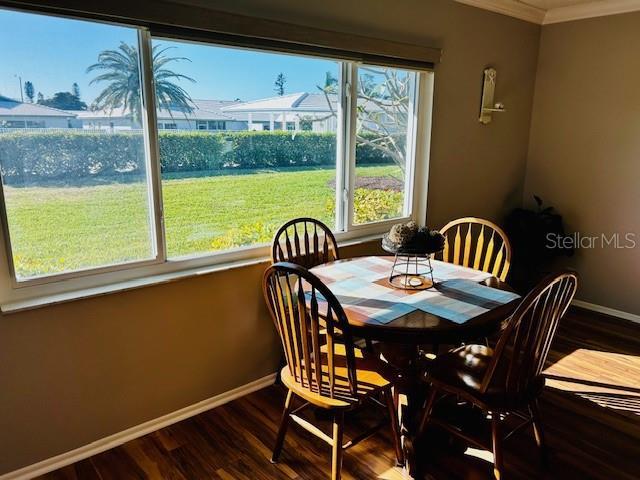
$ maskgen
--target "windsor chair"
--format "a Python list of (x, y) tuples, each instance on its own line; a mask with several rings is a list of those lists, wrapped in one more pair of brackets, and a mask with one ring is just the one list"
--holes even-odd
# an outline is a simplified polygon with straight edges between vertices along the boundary
[(508, 238), (503, 230), (495, 224), (487, 220), (473, 217), (464, 217), (452, 221), (446, 224), (440, 231), (445, 237), (445, 246), (442, 254), (437, 254), (435, 259), (480, 270), (491, 274), (502, 281), (506, 280), (511, 264), (511, 248)]
[(272, 262), (291, 262), (302, 266), (308, 269), (318, 265), (339, 259), (339, 252), (336, 240), (329, 227), (317, 219), (302, 217), (288, 221), (278, 229), (274, 237), (272, 248)]
[[(393, 372), (387, 364), (378, 358), (369, 356), (355, 347), (348, 320), (340, 303), (322, 281), (303, 267), (292, 263), (279, 262), (266, 269), (263, 282), (263, 291), (269, 310), (281, 339), (286, 358), (286, 365), (281, 371), (281, 379), (288, 391), (272, 457), (274, 463), (278, 461), (283, 445), (289, 421), (292, 420), (311, 433), (328, 443), (332, 448), (332, 480), (340, 480), (343, 451), (360, 442), (385, 425), (387, 421), (379, 424), (369, 431), (343, 444), (344, 414), (379, 396), (383, 397), (391, 425), (398, 465), (403, 463), (396, 406), (393, 402), (392, 387)], [(296, 414), (311, 404), (332, 413), (332, 436), (328, 435), (314, 425)], [(305, 403), (294, 410), (293, 402), (296, 397), (302, 399)]]
[[(435, 403), (444, 397), (454, 395), (479, 408), (491, 417), (491, 449), (494, 454), (494, 474), (497, 480), (504, 475), (502, 441), (522, 428), (532, 424), (537, 444), (544, 458), (545, 454), (544, 436), (537, 401), (545, 383), (542, 371), (559, 322), (569, 306), (576, 292), (578, 279), (575, 273), (567, 271), (549, 276), (541, 282), (521, 301), (502, 332), (495, 349), (482, 345), (465, 345), (438, 357), (430, 364), (427, 379), (431, 389), (423, 413), (419, 431), (421, 436), (429, 424), (439, 425), (453, 434), (482, 448), (488, 447), (481, 442), (432, 414)], [(502, 435), (503, 419), (511, 413), (525, 421), (507, 435)]]

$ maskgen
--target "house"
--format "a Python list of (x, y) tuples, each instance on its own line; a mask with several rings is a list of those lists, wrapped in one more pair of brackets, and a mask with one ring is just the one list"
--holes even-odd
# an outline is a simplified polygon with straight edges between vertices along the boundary
[[(157, 115), (159, 130), (175, 130), (228, 131), (248, 130), (257, 131), (290, 130), (294, 131), (305, 130), (321, 132), (336, 130), (337, 98), (336, 94), (296, 93), (244, 102), (238, 101), (198, 99), (193, 100), (193, 110), (189, 112), (178, 109), (158, 109)], [(93, 111), (73, 111), (82, 129), (130, 129), (134, 127), (130, 113), (121, 108), (108, 111), (103, 110)]]
[(33, 103), (27, 103), (18, 101), (4, 96), (0, 96), (0, 128), (70, 128), (76, 117), (74, 113)]
[[(147, 116), (158, 117), (163, 136), (116, 133), (137, 128), (128, 112), (61, 112), (4, 98), (0, 102), (3, 126), (26, 128), (25, 135), (0, 133), (0, 479), (309, 480), (542, 479), (637, 480), (640, 476), (640, 87), (640, 0), (174, 0), (152, 1), (4, 0), (0, 2), (1, 85), (18, 86), (18, 74), (46, 91), (80, 78), (95, 60), (118, 96), (154, 83), (150, 73), (186, 86), (179, 75), (214, 71), (211, 97), (246, 101), (198, 100), (194, 112), (143, 110)], [(392, 98), (403, 106), (396, 122), (361, 103), (356, 92), (373, 93), (373, 104)], [(367, 107), (373, 110), (381, 134), (360, 135)], [(106, 128), (105, 134), (69, 135), (54, 131), (62, 125), (64, 132)], [(326, 96), (313, 87), (324, 78), (338, 93)], [(411, 78), (413, 88), (394, 90), (394, 77)], [(270, 98), (275, 79), (292, 93)], [(188, 134), (197, 131), (243, 130), (235, 135)], [(30, 134), (30, 128), (52, 129), (52, 135)], [(333, 112), (341, 105), (340, 126)]]
[[(288, 130), (297, 131), (304, 130), (320, 132), (336, 131), (337, 96), (333, 94), (326, 95), (315, 93), (298, 93), (244, 102), (238, 101), (203, 99), (192, 100), (193, 108), (190, 112), (177, 108), (157, 110), (158, 129), (163, 130), (235, 131), (246, 130)], [(76, 128), (114, 131), (141, 128), (134, 121), (129, 110), (119, 107), (109, 110), (60, 110), (36, 104), (25, 103), (7, 99), (0, 102), (0, 121), (5, 128)]]
[[(160, 130), (198, 130), (203, 131), (246, 130), (246, 122), (239, 120), (224, 112), (224, 108), (239, 103), (235, 101), (194, 99), (192, 111), (186, 111), (179, 109), (157, 109), (158, 126)], [(131, 113), (123, 108), (116, 108), (112, 110), (98, 110), (72, 111), (78, 121), (73, 123), (79, 128), (88, 129), (117, 130), (127, 130), (140, 127), (134, 123)]]
[(244, 102), (224, 107), (221, 110), (237, 119), (241, 119), (246, 122), (247, 130), (284, 130), (299, 131), (304, 130), (320, 132), (336, 131), (337, 125), (337, 95), (333, 94), (308, 93), (302, 92)]

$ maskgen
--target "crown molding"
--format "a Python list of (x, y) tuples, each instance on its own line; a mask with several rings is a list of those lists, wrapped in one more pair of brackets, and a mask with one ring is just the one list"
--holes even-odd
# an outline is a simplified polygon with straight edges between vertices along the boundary
[(545, 17), (545, 10), (541, 9), (513, 0), (454, 0), (460, 3), (513, 17), (533, 23), (538, 24), (542, 24)]
[(544, 25), (598, 17), (640, 11), (640, 0), (608, 0), (606, 1), (600, 0), (587, 3), (552, 9), (547, 12), (542, 23)]
[(595, 0), (591, 2), (546, 10), (531, 6), (518, 0), (455, 0), (456, 2), (516, 18), (540, 25), (545, 25), (618, 14), (640, 11), (640, 0)]

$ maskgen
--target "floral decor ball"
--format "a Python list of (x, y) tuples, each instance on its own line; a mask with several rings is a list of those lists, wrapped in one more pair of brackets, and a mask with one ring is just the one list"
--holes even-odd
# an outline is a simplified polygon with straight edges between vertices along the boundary
[(382, 243), (385, 250), (392, 252), (404, 251), (406, 252), (410, 251), (415, 253), (428, 254), (435, 253), (443, 250), (445, 243), (445, 238), (439, 231), (431, 230), (427, 227), (419, 228), (415, 222), (411, 221), (404, 224), (397, 224), (393, 226), (388, 234), (384, 236)]
[(445, 238), (439, 231), (433, 230), (429, 230), (427, 226), (419, 229), (412, 242), (417, 247), (422, 250), (435, 253), (443, 250), (445, 243)]
[(418, 231), (418, 226), (414, 221), (410, 221), (404, 224), (397, 224), (392, 227), (388, 235), (388, 239), (392, 242), (399, 245), (404, 245), (410, 242), (414, 238)]

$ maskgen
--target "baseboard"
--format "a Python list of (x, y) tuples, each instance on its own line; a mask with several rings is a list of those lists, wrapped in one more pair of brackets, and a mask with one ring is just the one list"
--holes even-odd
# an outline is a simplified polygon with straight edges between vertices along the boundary
[(50, 472), (100, 453), (160, 429), (219, 406), (273, 384), (276, 377), (275, 373), (242, 386), (207, 399), (155, 419), (151, 420), (70, 451), (2, 475), (0, 475), (0, 480), (27, 480)]
[[(622, 311), (599, 305), (579, 300), (573, 300), (572, 305), (588, 310), (607, 315), (620, 318), (634, 322), (640, 324), (640, 315), (638, 315)], [(4, 480), (1, 478), (0, 476), (0, 480)]]

